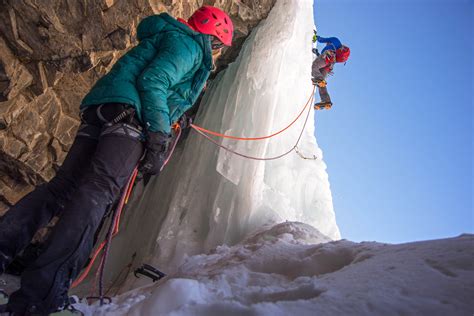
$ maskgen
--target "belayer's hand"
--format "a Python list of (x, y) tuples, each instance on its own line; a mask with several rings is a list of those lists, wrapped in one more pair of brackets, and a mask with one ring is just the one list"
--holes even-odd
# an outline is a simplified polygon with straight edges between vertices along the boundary
[(161, 168), (165, 162), (169, 143), (171, 139), (171, 135), (160, 132), (148, 132), (147, 135), (146, 148), (147, 152), (139, 167), (139, 172), (143, 175), (149, 174), (150, 175), (155, 175), (160, 173)]

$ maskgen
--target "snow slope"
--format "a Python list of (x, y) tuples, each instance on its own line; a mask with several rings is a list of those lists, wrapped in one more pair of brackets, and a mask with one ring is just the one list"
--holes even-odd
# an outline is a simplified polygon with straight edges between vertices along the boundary
[(463, 235), (456, 238), (391, 245), (372, 242), (356, 243), (344, 240), (328, 242), (328, 238), (309, 225), (293, 222), (287, 222), (259, 231), (234, 247), (220, 246), (208, 255), (198, 255), (188, 258), (175, 274), (153, 285), (127, 293), (115, 299), (113, 304), (101, 308), (81, 306), (88, 314), (101, 315), (201, 315), (205, 316), (234, 315), (470, 315), (474, 312), (474, 235)]

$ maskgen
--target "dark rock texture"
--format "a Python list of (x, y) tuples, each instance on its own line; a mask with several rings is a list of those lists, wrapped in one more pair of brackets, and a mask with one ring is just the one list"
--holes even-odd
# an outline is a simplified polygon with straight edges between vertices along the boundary
[(135, 36), (136, 26), (143, 17), (163, 12), (167, 12), (174, 16), (187, 18), (195, 9), (204, 4), (214, 5), (223, 9), (231, 15), (235, 26), (235, 45), (221, 56), (220, 67), (224, 66), (236, 57), (245, 37), (268, 13), (276, 0), (196, 0), (192, 1), (174, 0), (49, 0), (45, 1), (25, 0), (0, 0), (0, 215), (38, 184), (49, 180), (63, 160), (72, 142), (79, 123), (78, 116), (79, 103), (93, 83), (110, 69), (114, 62), (136, 42)]

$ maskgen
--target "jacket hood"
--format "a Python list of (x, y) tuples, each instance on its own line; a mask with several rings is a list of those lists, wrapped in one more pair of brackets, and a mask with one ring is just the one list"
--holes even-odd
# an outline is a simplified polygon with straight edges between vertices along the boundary
[(147, 38), (152, 37), (158, 33), (164, 31), (179, 31), (188, 35), (193, 36), (200, 34), (195, 32), (185, 25), (184, 25), (166, 13), (162, 13), (162, 14), (150, 16), (142, 20), (138, 26), (137, 31), (137, 36), (139, 41)]
[(203, 61), (208, 68), (212, 69), (212, 57), (211, 47), (211, 38), (209, 35), (194, 31), (188, 26), (180, 22), (166, 13), (160, 13), (162, 14), (149, 16), (141, 21), (137, 28), (137, 37), (139, 42), (145, 39), (150, 38), (162, 32), (180, 32), (189, 36), (195, 40), (202, 48), (205, 57)]

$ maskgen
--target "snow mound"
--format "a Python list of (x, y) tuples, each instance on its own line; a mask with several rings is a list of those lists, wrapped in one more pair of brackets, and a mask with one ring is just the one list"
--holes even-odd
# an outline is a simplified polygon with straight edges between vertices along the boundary
[(102, 307), (88, 307), (88, 315), (156, 315), (272, 315), (471, 315), (474, 311), (474, 235), (465, 235), (455, 238), (394, 245), (371, 242), (355, 243), (346, 240), (332, 241), (310, 225), (294, 222), (286, 222), (258, 232), (233, 247), (220, 246), (208, 254), (189, 257), (175, 274), (155, 284), (132, 291), (114, 299), (114, 304)]

